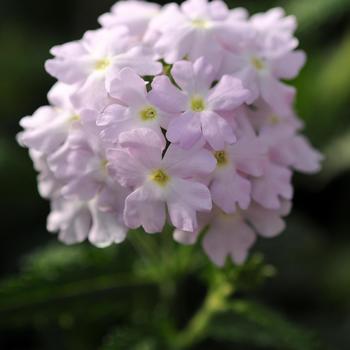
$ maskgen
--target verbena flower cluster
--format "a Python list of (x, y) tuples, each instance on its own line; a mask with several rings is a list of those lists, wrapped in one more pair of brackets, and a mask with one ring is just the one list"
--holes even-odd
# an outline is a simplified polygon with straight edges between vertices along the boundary
[(305, 62), (305, 53), (296, 49), (298, 42), (294, 35), (296, 20), (279, 8), (251, 16), (242, 8), (229, 10), (223, 1), (188, 0), (180, 5), (172, 3), (162, 7), (156, 4), (138, 1), (121, 1), (98, 19), (103, 28), (86, 32), (82, 39), (55, 47), (50, 51), (54, 57), (46, 62), (46, 71), (59, 80), (47, 95), (50, 105), (39, 108), (32, 116), (23, 118), (20, 123), (24, 130), (17, 136), (20, 144), (28, 147), (36, 169), (39, 173), (39, 189), (42, 196), (51, 200), (51, 212), (48, 218), (48, 231), (59, 232), (59, 239), (69, 244), (87, 240), (99, 247), (122, 242), (130, 229), (141, 227), (148, 233), (161, 232), (166, 222), (174, 226), (174, 239), (185, 244), (193, 244), (203, 231), (202, 245), (211, 260), (218, 265), (223, 265), (229, 255), (235, 263), (242, 263), (258, 235), (271, 238), (284, 230), (284, 218), (290, 211), (293, 189), (291, 179), (294, 170), (309, 173), (318, 172), (322, 157), (299, 132), (303, 125), (294, 112), (295, 89), (283, 81), (296, 77)]

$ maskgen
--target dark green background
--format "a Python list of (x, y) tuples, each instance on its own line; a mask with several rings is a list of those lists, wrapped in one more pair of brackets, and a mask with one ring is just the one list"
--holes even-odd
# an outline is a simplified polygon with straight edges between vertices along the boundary
[[(42, 247), (44, 254), (31, 268), (39, 266), (38, 289), (45, 296), (55, 292), (45, 289), (45, 278), (54, 279), (60, 284), (60, 272), (69, 273), (74, 280), (86, 275), (99, 275), (103, 270), (114, 271), (114, 266), (107, 265), (114, 260), (113, 253), (118, 250), (115, 271), (124, 271), (126, 276), (131, 273), (124, 265), (137, 263), (138, 258), (127, 243), (103, 251), (83, 245), (79, 247), (67, 248), (55, 243), (56, 238), (44, 229), (49, 204), (38, 196), (36, 185), (36, 175), (26, 151), (18, 146), (15, 141), (19, 119), (46, 103), (46, 93), (54, 81), (44, 72), (43, 63), (49, 56), (49, 50), (53, 45), (80, 38), (86, 29), (97, 28), (96, 18), (114, 3), (109, 0), (88, 1), (76, 0), (29, 1), (0, 0), (0, 204), (1, 212), (0, 277), (5, 281), (0, 287), (0, 349), (97, 349), (114, 326), (132, 327), (148, 315), (140, 315), (153, 307), (155, 295), (150, 289), (140, 293), (137, 286), (114, 293), (112, 288), (85, 299), (78, 296), (55, 300), (43, 305), (32, 299), (16, 306), (13, 313), (5, 310), (11, 303), (11, 297), (21, 300), (36, 282), (26, 281), (11, 290), (6, 282), (23, 275), (33, 258), (25, 258)], [(262, 283), (239, 290), (237, 296), (255, 300), (276, 310), (299, 327), (311, 331), (317, 338), (321, 349), (350, 349), (350, 171), (350, 0), (322, 0), (248, 1), (232, 1), (231, 6), (245, 6), (252, 12), (266, 10), (275, 5), (281, 6), (298, 17), (300, 25), (297, 35), (308, 56), (308, 63), (295, 83), (298, 88), (297, 110), (306, 122), (306, 134), (327, 156), (322, 173), (313, 177), (297, 175), (294, 180), (296, 187), (294, 212), (288, 219), (288, 230), (277, 239), (261, 241), (253, 251), (264, 253), (266, 263), (274, 266), (278, 274)], [(181, 305), (181, 313), (176, 322), (182, 327), (201, 301), (207, 289), (197, 275), (212, 270), (202, 256), (203, 262), (199, 269), (182, 274), (179, 284), (174, 285), (175, 310)], [(286, 340), (287, 345), (273, 346), (263, 340), (249, 343), (248, 339), (214, 340), (209, 337), (197, 349), (308, 349), (292, 345), (293, 340)], [(55, 262), (45, 258), (45, 246), (52, 243), (62, 261), (57, 273)], [(114, 345), (109, 349), (153, 349), (152, 340), (144, 346)], [(126, 305), (134, 316), (130, 319), (117, 311), (119, 303)], [(139, 338), (138, 331), (131, 329), (129, 338)], [(47, 265), (49, 274), (39, 283)], [(159, 337), (150, 330), (146, 337)], [(57, 275), (51, 276), (51, 262)], [(194, 249), (201, 255), (199, 246)], [(161, 285), (163, 280), (155, 278)], [(92, 308), (95, 315), (88, 313)]]

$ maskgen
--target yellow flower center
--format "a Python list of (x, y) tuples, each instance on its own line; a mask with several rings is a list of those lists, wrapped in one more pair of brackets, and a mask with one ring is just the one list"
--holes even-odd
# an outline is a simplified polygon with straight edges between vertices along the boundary
[(241, 219), (241, 215), (239, 209), (237, 209), (235, 213), (230, 214), (223, 212), (225, 211), (219, 210), (219, 214), (221, 218), (221, 219), (226, 220), (232, 221), (236, 221)]
[(193, 27), (200, 29), (205, 29), (209, 27), (210, 26), (210, 22), (204, 19), (201, 19), (200, 18), (192, 20), (192, 23)]
[(102, 168), (106, 168), (108, 164), (108, 160), (106, 159), (102, 159), (101, 162), (101, 166)]
[(108, 68), (111, 63), (109, 59), (108, 58), (105, 58), (101, 59), (97, 61), (96, 61), (95, 65), (95, 69), (99, 71), (102, 71)]
[(221, 151), (216, 151), (215, 150), (214, 155), (217, 161), (217, 165), (218, 167), (222, 167), (228, 164), (229, 160), (229, 159), (226, 152), (223, 150), (219, 150)]
[(153, 171), (152, 172), (150, 175), (150, 179), (156, 183), (161, 186), (165, 186), (168, 182), (170, 179), (169, 175), (163, 170), (161, 169), (157, 169)]
[(255, 70), (263, 70), (261, 69), (265, 68), (265, 64), (263, 60), (257, 57), (252, 57), (251, 60), (252, 65), (257, 69)]
[(106, 159), (102, 159), (100, 162), (100, 168), (103, 174), (106, 175), (108, 174), (108, 170), (107, 168), (108, 164), (108, 160)]
[(280, 121), (280, 120), (279, 116), (275, 114), (271, 114), (268, 118), (269, 123), (273, 125), (275, 125), (279, 123)]
[(190, 104), (191, 110), (195, 112), (201, 112), (205, 110), (205, 103), (202, 97), (201, 97), (196, 96), (191, 99)]
[(80, 121), (80, 115), (76, 114), (74, 116), (73, 114), (70, 118), (70, 120), (71, 122)]
[(145, 121), (153, 120), (157, 118), (158, 114), (157, 115), (157, 111), (154, 107), (150, 106), (146, 106), (148, 107), (143, 108), (139, 113), (142, 120)]

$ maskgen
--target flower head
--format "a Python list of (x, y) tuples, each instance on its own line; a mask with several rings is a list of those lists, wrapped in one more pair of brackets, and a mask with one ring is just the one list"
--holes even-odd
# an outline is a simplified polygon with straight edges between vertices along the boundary
[(27, 148), (38, 173), (39, 194), (51, 201), (51, 212), (48, 218), (48, 231), (59, 233), (59, 239), (70, 244), (87, 240), (99, 247), (122, 242), (130, 229), (141, 227), (148, 233), (161, 232), (167, 222), (174, 227), (174, 240), (184, 244), (193, 244), (203, 236), (202, 246), (209, 258), (218, 266), (223, 266), (229, 257), (236, 264), (243, 263), (258, 236), (269, 238), (281, 233), (285, 227), (283, 217), (289, 213), (293, 194), (292, 176), (294, 171), (313, 173), (319, 171), (322, 156), (301, 133), (303, 124), (294, 112), (295, 88), (284, 82), (297, 76), (306, 59), (302, 51), (296, 50), (298, 42), (294, 35), (297, 21), (279, 8), (251, 16), (243, 9), (229, 10), (222, 0), (187, 0), (180, 5), (172, 3), (162, 7), (157, 4), (131, 0), (118, 2), (110, 11), (99, 18), (102, 28), (86, 32), (82, 39), (55, 47), (51, 51), (54, 57), (46, 62), (46, 70), (58, 80), (48, 95), (49, 105), (39, 108), (32, 116), (24, 117), (20, 123), (23, 129), (18, 135), (18, 142)]

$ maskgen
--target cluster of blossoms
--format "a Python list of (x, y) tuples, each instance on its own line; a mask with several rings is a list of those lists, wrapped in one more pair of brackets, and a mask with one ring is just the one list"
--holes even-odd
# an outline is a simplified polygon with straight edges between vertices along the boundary
[(193, 244), (201, 232), (205, 232), (202, 242), (205, 251), (214, 263), (222, 266), (229, 255), (237, 264), (243, 262), (257, 235), (272, 237), (284, 230), (283, 218), (290, 210), (293, 191), (291, 181), (293, 170), (309, 173), (319, 171), (322, 156), (299, 134), (302, 124), (293, 111), (295, 89), (282, 81), (295, 78), (305, 61), (305, 53), (296, 49), (298, 42), (294, 35), (296, 20), (278, 8), (249, 17), (244, 9), (229, 10), (223, 1), (188, 0), (180, 5), (172, 3), (162, 7), (156, 4), (138, 1), (121, 1), (98, 19), (103, 28), (86, 32), (81, 40), (54, 47), (51, 52), (54, 57), (46, 62), (46, 71), (59, 80), (48, 94), (49, 106), (40, 107), (33, 116), (21, 119), (22, 132), (17, 136), (20, 144), (28, 147), (39, 176), (39, 191), (42, 196), (51, 200), (51, 212), (48, 218), (48, 231), (59, 231), (59, 238), (69, 244), (86, 240), (100, 247), (123, 241), (129, 229), (141, 227), (148, 233), (160, 232), (168, 221), (174, 228), (174, 239), (185, 244)]

